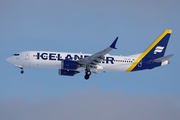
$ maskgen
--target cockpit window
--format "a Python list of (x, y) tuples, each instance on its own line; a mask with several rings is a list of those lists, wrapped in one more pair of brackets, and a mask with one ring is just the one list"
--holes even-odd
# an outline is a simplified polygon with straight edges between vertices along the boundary
[(19, 56), (19, 54), (13, 54), (13, 56)]

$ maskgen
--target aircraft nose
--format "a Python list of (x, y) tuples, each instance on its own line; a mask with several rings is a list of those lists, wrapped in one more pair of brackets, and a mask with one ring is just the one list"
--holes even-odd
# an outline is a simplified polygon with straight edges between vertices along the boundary
[(13, 61), (12, 57), (10, 57), (6, 58), (6, 60), (7, 62), (11, 63), (12, 59)]

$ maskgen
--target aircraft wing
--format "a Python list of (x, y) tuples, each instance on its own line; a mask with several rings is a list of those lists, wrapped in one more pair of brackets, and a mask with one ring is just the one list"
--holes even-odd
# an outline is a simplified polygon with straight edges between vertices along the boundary
[(103, 62), (104, 56), (105, 55), (111, 51), (112, 49), (116, 49), (115, 46), (118, 39), (118, 36), (111, 45), (105, 49), (99, 52), (88, 57), (77, 61), (79, 64), (83, 65), (83, 67), (90, 67), (97, 68), (97, 64), (98, 66), (100, 62), (101, 63), (102, 60)]

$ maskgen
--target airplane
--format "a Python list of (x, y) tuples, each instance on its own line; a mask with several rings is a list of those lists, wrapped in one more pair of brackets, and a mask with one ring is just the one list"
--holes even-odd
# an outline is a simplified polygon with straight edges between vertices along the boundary
[(21, 69), (21, 73), (23, 74), (24, 72), (23, 68), (26, 67), (47, 68), (51, 68), (58, 69), (59, 76), (60, 75), (69, 76), (73, 76), (76, 74), (82, 72), (80, 71), (85, 71), (85, 75), (84, 77), (87, 81), (92, 73), (98, 74), (100, 72), (130, 72), (143, 70), (148, 69), (152, 69), (156, 67), (162, 66), (170, 63), (171, 62), (167, 60), (175, 54), (169, 54), (171, 55), (164, 56), (167, 46), (172, 30), (166, 30), (142, 53), (126, 56), (121, 56), (109, 55), (108, 53), (112, 50), (117, 48), (115, 47), (118, 39), (118, 37), (116, 38), (110, 46), (103, 50), (94, 54), (73, 53), (61, 52), (38, 51), (26, 51), (17, 53), (12, 56), (7, 58), (6, 61)]

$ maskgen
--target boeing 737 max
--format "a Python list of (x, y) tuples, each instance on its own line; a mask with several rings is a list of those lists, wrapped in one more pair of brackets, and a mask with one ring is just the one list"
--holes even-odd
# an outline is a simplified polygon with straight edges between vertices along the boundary
[(17, 53), (12, 56), (7, 58), (6, 60), (10, 63), (14, 64), (14, 66), (20, 68), (22, 74), (24, 73), (23, 68), (24, 67), (50, 68), (60, 69), (59, 70), (59, 75), (72, 76), (82, 71), (85, 71), (85, 79), (89, 79), (91, 72), (96, 73), (103, 71), (104, 72), (127, 72), (136, 71), (155, 68), (156, 67), (168, 64), (171, 63), (167, 60), (174, 55), (173, 54), (165, 56), (164, 55), (172, 30), (165, 30), (144, 52), (140, 54), (138, 54), (127, 56), (117, 56), (106, 54), (109, 53), (111, 50), (116, 49), (115, 46), (118, 39), (118, 36), (111, 45), (105, 49), (95, 54), (70, 53), (60, 52), (37, 51), (26, 51)]

